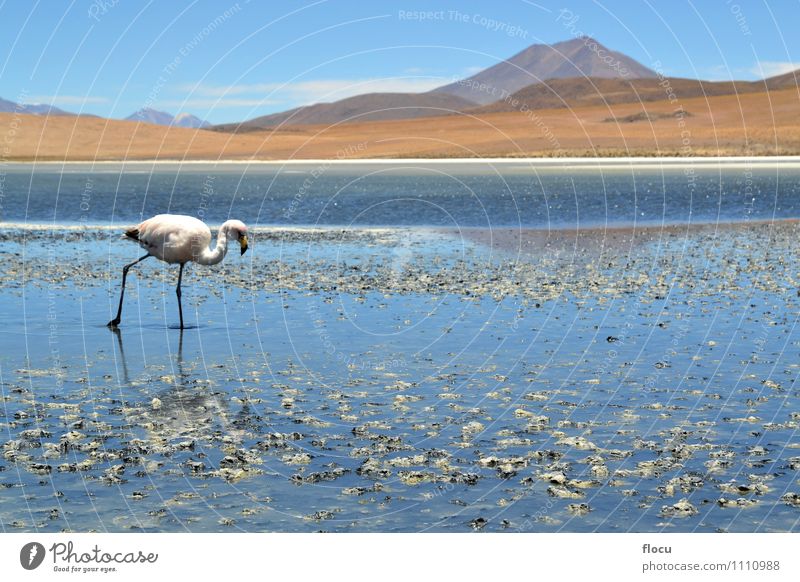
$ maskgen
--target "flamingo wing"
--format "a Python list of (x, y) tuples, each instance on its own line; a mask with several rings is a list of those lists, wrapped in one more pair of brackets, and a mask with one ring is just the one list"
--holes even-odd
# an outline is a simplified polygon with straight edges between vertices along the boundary
[(193, 217), (182, 215), (161, 214), (144, 221), (136, 227), (126, 231), (125, 236), (136, 241), (153, 256), (168, 263), (184, 263), (194, 259), (202, 249), (207, 248), (211, 240), (211, 233), (209, 228), (201, 221)]

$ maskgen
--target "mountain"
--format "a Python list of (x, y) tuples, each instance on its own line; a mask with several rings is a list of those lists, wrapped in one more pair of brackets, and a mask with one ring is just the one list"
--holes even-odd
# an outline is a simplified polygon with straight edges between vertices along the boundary
[(591, 38), (581, 37), (552, 45), (533, 45), (503, 62), (488, 68), (467, 79), (441, 87), (429, 92), (417, 94), (401, 93), (373, 93), (352, 97), (331, 103), (319, 103), (253, 119), (245, 122), (216, 125), (212, 129), (225, 132), (253, 131), (265, 128), (290, 125), (333, 124), (347, 122), (378, 121), (447, 115), (496, 101), (535, 82), (550, 79), (587, 76), (601, 78), (657, 78), (657, 74), (627, 56), (610, 50)]
[(72, 116), (76, 114), (65, 111), (53, 106), (41, 104), (21, 104), (0, 98), (0, 112), (7, 113), (14, 113), (36, 115)]
[(583, 77), (632, 79), (639, 78), (657, 78), (657, 73), (623, 54), (611, 50), (589, 37), (581, 37), (551, 45), (539, 44), (532, 45), (519, 53), (466, 79), (435, 89), (433, 93), (444, 93), (471, 100), (483, 105), (497, 101), (529, 85), (551, 79)]
[(626, 103), (662, 101), (670, 98), (667, 86), (679, 101), (690, 98), (742, 94), (796, 88), (800, 87), (800, 70), (756, 81), (706, 81), (674, 77), (656, 78), (621, 79), (583, 77), (562, 79), (554, 79), (532, 84), (514, 93), (509, 97), (484, 106), (468, 110), (469, 114), (480, 114), (532, 110), (565, 108)]
[(145, 123), (149, 123), (157, 125), (171, 125), (175, 117), (168, 113), (159, 111), (149, 108), (143, 108), (123, 119), (126, 121), (136, 121)]
[(189, 128), (204, 128), (209, 126), (209, 123), (191, 114), (183, 113), (174, 116), (169, 113), (149, 108), (144, 108), (123, 119), (126, 121), (136, 121), (158, 125), (184, 127)]
[(428, 93), (371, 93), (352, 97), (329, 103), (322, 103), (301, 107), (278, 113), (260, 117), (238, 124), (224, 124), (211, 128), (220, 131), (251, 131), (283, 125), (335, 124), (339, 123), (405, 119), (444, 115), (473, 107), (477, 104), (453, 95)]
[(605, 106), (620, 103), (663, 101), (670, 98), (665, 82), (679, 99), (747, 93), (798, 87), (798, 71), (758, 81), (738, 81), (716, 82), (677, 78), (660, 78), (657, 73), (623, 54), (609, 49), (590, 37), (580, 37), (551, 45), (535, 44), (508, 59), (463, 80), (423, 93), (374, 93), (356, 96), (329, 103), (318, 103), (237, 123), (220, 124), (209, 128), (216, 131), (233, 132), (255, 131), (282, 126), (370, 122), (440, 116), (463, 112), (477, 114), (599, 105)]

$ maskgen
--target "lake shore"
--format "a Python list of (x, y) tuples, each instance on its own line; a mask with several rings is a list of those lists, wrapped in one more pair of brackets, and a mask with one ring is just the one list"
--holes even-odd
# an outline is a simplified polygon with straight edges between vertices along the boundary
[(239, 168), (246, 166), (269, 168), (288, 166), (294, 169), (305, 167), (312, 168), (323, 166), (343, 167), (364, 166), (412, 166), (416, 168), (450, 166), (479, 167), (501, 166), (505, 172), (511, 167), (545, 169), (552, 168), (561, 170), (565, 168), (578, 169), (624, 169), (628, 168), (659, 169), (718, 166), (733, 168), (776, 166), (796, 168), (800, 166), (800, 155), (726, 156), (697, 156), (691, 157), (675, 156), (636, 156), (600, 157), (514, 157), (460, 158), (375, 158), (341, 159), (226, 160), (201, 159), (173, 160), (156, 159), (106, 160), (87, 161), (83, 160), (56, 161), (52, 160), (23, 161), (11, 160), (0, 163), (1, 169), (29, 168), (34, 165), (49, 168), (61, 166), (73, 169), (88, 170), (96, 167), (103, 170), (150, 167), (169, 169), (180, 167), (192, 169), (206, 167), (224, 168), (228, 166)]

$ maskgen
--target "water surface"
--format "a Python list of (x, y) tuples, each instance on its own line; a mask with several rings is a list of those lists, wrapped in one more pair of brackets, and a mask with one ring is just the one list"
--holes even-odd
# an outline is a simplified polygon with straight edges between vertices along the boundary
[[(131, 272), (122, 329), (114, 334), (104, 326), (116, 308), (120, 267), (141, 253), (107, 226), (163, 210), (190, 212), (204, 175), (93, 175), (88, 219), (75, 211), (88, 175), (35, 173), (29, 205), (24, 176), (7, 174), (4, 209), (8, 223), (0, 232), (4, 259), (0, 265), (0, 525), (4, 531), (731, 531), (795, 531), (800, 520), (798, 363), (797, 222), (796, 199), (789, 173), (761, 171), (754, 203), (745, 206), (738, 168), (720, 177), (707, 174), (703, 191), (688, 194), (684, 173), (565, 174), (488, 176), (378, 175), (326, 174), (289, 219), (275, 219), (297, 192), (298, 176), (217, 175), (212, 198), (255, 227), (251, 252), (212, 269), (190, 266), (184, 280), (184, 311), (191, 328), (179, 333), (174, 291), (176, 269), (150, 259)], [(209, 208), (207, 221), (222, 221), (229, 211)]]

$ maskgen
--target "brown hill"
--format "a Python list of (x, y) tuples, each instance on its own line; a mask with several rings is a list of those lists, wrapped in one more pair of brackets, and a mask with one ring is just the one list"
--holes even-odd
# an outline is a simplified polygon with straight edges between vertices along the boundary
[(767, 86), (777, 89), (789, 84), (787, 80), (774, 78), (763, 81), (747, 81), (717, 82), (678, 78), (617, 79), (582, 77), (584, 78), (554, 79), (531, 85), (502, 100), (470, 111), (477, 114), (559, 108), (572, 108), (608, 104), (672, 100), (677, 108), (683, 100), (699, 97), (763, 92)]
[(658, 76), (655, 72), (623, 54), (611, 50), (589, 37), (581, 37), (551, 45), (535, 44), (508, 59), (467, 78), (434, 90), (435, 92), (455, 95), (485, 105), (493, 102), (532, 84), (551, 79), (582, 77), (605, 78), (652, 78)]
[(766, 78), (763, 82), (769, 90), (784, 89), (788, 89), (792, 88), (797, 89), (800, 87), (800, 69), (798, 69), (784, 74)]
[(218, 131), (237, 132), (261, 130), (265, 128), (292, 125), (329, 124), (416, 118), (449, 114), (469, 108), (474, 107), (475, 103), (462, 98), (446, 94), (434, 93), (371, 93), (356, 96), (329, 103), (321, 103), (260, 117), (240, 123), (218, 125), (211, 128)]

